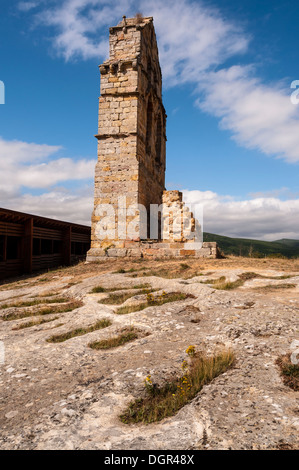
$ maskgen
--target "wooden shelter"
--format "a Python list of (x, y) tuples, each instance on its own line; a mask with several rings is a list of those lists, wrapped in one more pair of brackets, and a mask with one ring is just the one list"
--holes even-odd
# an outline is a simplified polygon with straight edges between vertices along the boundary
[(84, 259), (90, 247), (91, 227), (80, 225), (47, 218), (0, 208), (0, 280), (27, 273), (29, 274), (40, 271), (61, 266), (67, 266)]

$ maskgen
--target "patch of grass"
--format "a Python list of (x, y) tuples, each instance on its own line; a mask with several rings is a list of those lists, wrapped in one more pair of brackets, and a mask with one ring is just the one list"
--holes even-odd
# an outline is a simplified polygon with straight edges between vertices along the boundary
[(181, 270), (185, 270), (190, 268), (190, 266), (189, 265), (185, 263), (181, 263), (180, 266)]
[(151, 276), (160, 277), (168, 279), (180, 278), (182, 276), (181, 273), (177, 271), (173, 272), (172, 272), (168, 269), (161, 268), (163, 269), (155, 270), (150, 270), (146, 272), (143, 272), (142, 276), (147, 276), (147, 277)]
[(151, 285), (146, 283), (142, 284), (138, 284), (133, 286), (132, 288), (135, 289), (146, 289), (151, 288)]
[(54, 327), (49, 329), (55, 329), (60, 327), (64, 325), (64, 323), (60, 323), (54, 326), (52, 326)]
[(3, 321), (11, 321), (33, 316), (40, 316), (61, 313), (66, 313), (74, 310), (82, 306), (84, 302), (78, 301), (73, 301), (63, 305), (59, 305), (48, 307), (43, 307), (39, 309), (25, 311), (18, 313), (13, 312), (2, 317)]
[[(90, 292), (91, 293), (103, 293), (107, 292), (107, 289), (101, 286), (97, 286), (93, 288)], [(108, 291), (112, 292), (109, 290), (108, 290)]]
[(285, 284), (269, 285), (256, 287), (253, 289), (264, 292), (269, 292), (278, 290), (283, 289), (290, 289), (295, 288), (298, 286), (295, 284), (291, 284), (283, 283)]
[(125, 270), (121, 268), (122, 269), (120, 269), (116, 271), (112, 273), (114, 274), (122, 274), (126, 273), (126, 270)]
[[(292, 277), (287, 275), (278, 277), (264, 276), (254, 272), (245, 272), (238, 276), (240, 278), (233, 282), (229, 282), (221, 281), (222, 278), (220, 278), (218, 283), (217, 280), (214, 284), (214, 288), (218, 290), (232, 290), (237, 288), (243, 286), (246, 281), (257, 278), (268, 279), (280, 280), (285, 279)], [(253, 289), (262, 289), (265, 287), (270, 290), (271, 287), (273, 287), (273, 290), (281, 288), (292, 288), (297, 286), (294, 284), (282, 284), (279, 286), (272, 286), (272, 285), (261, 287), (256, 287)]]
[(288, 355), (281, 356), (277, 359), (276, 364), (279, 366), (282, 378), (285, 385), (290, 387), (291, 388), (296, 391), (299, 391), (299, 366), (298, 364), (296, 365), (291, 362), (291, 359), (290, 354), (286, 354)]
[(108, 349), (115, 348), (124, 344), (128, 342), (130, 342), (138, 338), (138, 330), (133, 327), (129, 328), (127, 328), (122, 331), (118, 336), (111, 337), (107, 339), (95, 342), (90, 343), (89, 346), (90, 347), (97, 350), (102, 349)]
[(167, 293), (156, 298), (152, 296), (148, 297), (146, 301), (138, 305), (128, 306), (121, 307), (116, 310), (116, 313), (120, 315), (132, 313), (138, 311), (144, 310), (146, 308), (153, 306), (158, 306), (162, 305), (166, 303), (184, 300), (188, 298), (194, 298), (194, 296), (190, 294), (186, 294), (177, 292)]
[(24, 307), (28, 307), (43, 304), (47, 304), (64, 303), (68, 302), (69, 299), (65, 297), (58, 297), (60, 298), (43, 299), (39, 298), (39, 299), (36, 298), (31, 300), (25, 301), (21, 301), (13, 303), (7, 304), (1, 304), (0, 309), (17, 308)]
[[(175, 279), (180, 278), (187, 279), (191, 279), (197, 276), (201, 276), (203, 274), (194, 269), (186, 263), (180, 263), (179, 268), (175, 265), (165, 268), (153, 269), (149, 269), (146, 271), (143, 269), (139, 270), (142, 271), (139, 276), (147, 277), (151, 276), (160, 277), (166, 279)], [(135, 274), (129, 277), (136, 277), (139, 275)]]
[[(140, 267), (142, 268), (131, 268), (126, 270), (122, 268), (118, 270), (113, 272), (112, 274), (128, 274), (137, 273), (141, 271), (143, 271), (148, 268)], [(128, 276), (131, 277), (137, 277), (137, 274), (132, 274), (134, 275)]]
[(74, 337), (81, 336), (97, 330), (109, 327), (112, 323), (109, 319), (104, 319), (97, 321), (95, 324), (88, 327), (84, 327), (75, 329), (70, 331), (69, 332), (58, 335), (54, 335), (47, 339), (47, 342), (54, 343), (60, 343), (65, 341)]
[(214, 287), (215, 289), (220, 290), (232, 290), (237, 288), (243, 285), (244, 283), (243, 281), (239, 280), (232, 282), (226, 282), (219, 284), (215, 284)]
[(17, 327), (12, 328), (13, 331), (15, 331), (40, 325), (46, 323), (51, 322), (58, 319), (60, 317), (53, 317), (55, 318), (47, 319), (41, 319), (34, 321), (27, 322), (22, 324)]
[(54, 292), (48, 291), (50, 292), (45, 292), (38, 295), (37, 297), (42, 298), (49, 297), (58, 296), (59, 294), (59, 292)]
[(80, 281), (76, 282), (71, 282), (66, 285), (66, 288), (70, 288), (76, 285), (80, 284)]
[(178, 411), (193, 399), (201, 390), (203, 386), (209, 383), (216, 377), (223, 373), (233, 366), (235, 359), (233, 351), (224, 351), (212, 357), (196, 354), (192, 357), (190, 366), (187, 368), (185, 361), (182, 365), (184, 375), (180, 378), (167, 383), (163, 387), (159, 388), (156, 384), (152, 384), (150, 376), (146, 379), (146, 388), (148, 393), (145, 398), (138, 399), (132, 402), (120, 417), (120, 420), (125, 424), (158, 422), (165, 418), (175, 415)]
[(149, 294), (150, 293), (155, 291), (151, 289), (143, 289), (138, 291), (129, 293), (110, 294), (109, 297), (105, 298), (97, 302), (101, 304), (112, 305), (119, 305), (123, 303), (130, 298), (139, 295)]
[(149, 285), (151, 284), (139, 284), (139, 285), (123, 287), (119, 286), (120, 287), (106, 288), (105, 288), (101, 286), (97, 286), (92, 289), (90, 293), (109, 293), (123, 290), (138, 289), (143, 289), (152, 287)]
[(203, 281), (200, 281), (200, 283), (205, 284), (213, 285), (217, 284), (221, 284), (225, 282), (226, 281), (226, 277), (225, 276), (221, 276), (220, 278), (215, 279), (211, 279)]
[(283, 275), (279, 276), (260, 276), (267, 279), (280, 280), (290, 279), (291, 278), (295, 276), (293, 275)]
[(252, 272), (246, 272), (241, 274), (237, 280), (232, 282), (222, 282), (216, 283), (214, 284), (214, 288), (218, 290), (232, 290), (237, 288), (243, 286), (246, 281), (259, 277), (260, 277), (260, 275), (256, 273)]

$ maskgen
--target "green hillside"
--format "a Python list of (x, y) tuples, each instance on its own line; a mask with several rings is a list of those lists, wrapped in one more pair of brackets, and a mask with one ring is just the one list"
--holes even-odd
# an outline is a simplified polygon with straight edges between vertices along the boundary
[(252, 239), (234, 238), (208, 233), (204, 232), (204, 241), (216, 241), (224, 255), (228, 255), (230, 254), (238, 256), (245, 256), (260, 257), (271, 256), (275, 257), (284, 256), (288, 258), (299, 257), (299, 240), (283, 239), (271, 242), (256, 240)]

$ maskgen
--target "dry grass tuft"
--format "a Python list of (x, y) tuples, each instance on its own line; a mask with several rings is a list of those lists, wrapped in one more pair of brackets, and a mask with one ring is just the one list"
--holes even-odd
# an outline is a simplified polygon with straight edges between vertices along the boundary
[(222, 278), (219, 279), (219, 283), (216, 282), (213, 287), (218, 290), (232, 290), (237, 288), (243, 286), (246, 281), (259, 277), (260, 277), (260, 275), (254, 272), (246, 272), (239, 275), (239, 279), (233, 282), (226, 282), (221, 281)]
[(84, 327), (75, 329), (70, 331), (69, 332), (58, 335), (54, 335), (47, 339), (47, 342), (54, 343), (60, 343), (72, 338), (79, 336), (81, 336), (98, 330), (101, 329), (109, 327), (112, 323), (109, 319), (104, 319), (97, 321), (95, 324), (88, 327)]
[(98, 286), (94, 287), (90, 293), (108, 293), (133, 289), (144, 289), (152, 287), (149, 285), (151, 284), (139, 284), (137, 285), (124, 287), (118, 286), (120, 287), (107, 288), (101, 287), (103, 286)]
[(138, 338), (138, 336), (139, 330), (138, 330), (133, 327), (129, 327), (131, 328), (127, 328), (123, 329), (121, 333), (117, 336), (112, 337), (99, 341), (90, 343), (89, 346), (90, 347), (97, 350), (102, 349), (108, 349), (115, 348), (124, 344), (128, 342), (130, 342)]
[(0, 305), (0, 309), (16, 308), (27, 307), (44, 304), (53, 304), (64, 303), (68, 302), (69, 299), (66, 297), (59, 297), (57, 298), (53, 298), (49, 299), (43, 298), (45, 299), (37, 298), (31, 300), (23, 301), (22, 301), (6, 304), (4, 304)]
[(40, 325), (46, 323), (54, 321), (58, 319), (60, 317), (53, 317), (55, 318), (47, 319), (41, 319), (34, 321), (27, 322), (20, 325), (11, 329), (14, 331), (15, 331)]
[(295, 288), (298, 286), (295, 284), (289, 284), (285, 283), (283, 284), (272, 285), (270, 284), (265, 286), (255, 287), (254, 290), (261, 292), (270, 292), (279, 290), (284, 289), (290, 289)]
[(64, 305), (54, 305), (50, 307), (44, 307), (37, 309), (20, 312), (14, 312), (6, 315), (1, 318), (5, 321), (11, 321), (33, 316), (38, 316), (70, 312), (74, 310), (83, 306), (83, 302), (79, 301), (72, 301)]
[(191, 365), (187, 367), (185, 362), (181, 365), (185, 375), (175, 381), (169, 382), (161, 388), (151, 382), (150, 376), (148, 376), (145, 383), (147, 392), (146, 398), (138, 399), (131, 403), (120, 417), (121, 421), (127, 424), (140, 423), (150, 423), (160, 421), (165, 418), (175, 415), (180, 409), (188, 403), (199, 393), (203, 386), (209, 383), (216, 377), (223, 373), (233, 366), (235, 359), (233, 351), (224, 351), (212, 357), (195, 354), (191, 359)]
[(123, 303), (127, 300), (137, 295), (143, 295), (152, 293), (155, 290), (151, 289), (143, 289), (138, 291), (127, 293), (110, 294), (107, 298), (101, 300), (97, 303), (103, 304), (110, 305), (119, 305)]
[(190, 294), (186, 294), (178, 292), (166, 293), (163, 292), (163, 294), (157, 297), (151, 296), (151, 294), (148, 294), (146, 302), (140, 303), (139, 305), (125, 306), (121, 307), (116, 310), (116, 313), (121, 315), (123, 314), (127, 314), (143, 310), (146, 308), (153, 306), (158, 306), (162, 305), (166, 303), (184, 300), (188, 298), (194, 298), (194, 296)]
[(279, 366), (283, 380), (284, 384), (289, 387), (296, 391), (299, 391), (299, 366), (298, 364), (296, 365), (291, 362), (290, 354), (286, 354), (288, 355), (281, 356), (277, 359), (276, 364)]

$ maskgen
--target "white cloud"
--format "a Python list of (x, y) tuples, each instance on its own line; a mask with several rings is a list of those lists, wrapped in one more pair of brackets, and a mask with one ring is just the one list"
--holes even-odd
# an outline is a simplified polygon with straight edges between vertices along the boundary
[(254, 76), (252, 67), (234, 66), (228, 69), (207, 73), (204, 79), (198, 85), (198, 89), (204, 92), (203, 100), (197, 100), (197, 105), (205, 111), (220, 118), (221, 127), (230, 130), (238, 143), (248, 148), (257, 149), (268, 155), (275, 155), (291, 163), (299, 162), (299, 108), (291, 103), (290, 95), (276, 85), (271, 86), (263, 84), (259, 79)]
[(292, 105), (290, 98), (290, 90), (285, 90), (277, 84), (265, 85), (256, 75), (252, 66), (233, 66), (229, 68), (224, 67), (225, 61), (239, 58), (240, 54), (244, 54), (250, 46), (249, 35), (239, 28), (234, 22), (224, 18), (220, 11), (207, 5), (204, 1), (180, 0), (123, 0), (116, 2), (104, 0), (63, 0), (46, 7), (37, 16), (38, 23), (54, 29), (53, 42), (56, 52), (67, 60), (75, 59), (106, 58), (108, 47), (108, 26), (117, 24), (123, 14), (134, 15), (138, 10), (154, 18), (158, 39), (164, 82), (168, 86), (189, 83), (194, 84), (195, 96), (200, 96), (196, 104), (203, 110), (219, 118), (221, 127), (230, 131), (234, 139), (242, 146), (260, 151), (267, 155), (283, 158), (290, 163), (299, 162), (299, 106)]
[[(93, 183), (85, 185), (84, 180), (93, 180), (94, 174), (95, 161), (83, 159), (76, 161), (69, 158), (50, 159), (62, 148), (57, 146), (42, 145), (18, 141), (7, 141), (0, 137), (0, 206), (10, 209), (83, 224), (90, 225), (93, 202)], [(81, 188), (69, 190), (57, 187), (57, 183), (78, 181)], [(33, 190), (41, 190), (41, 194), (32, 194)]]
[(248, 46), (248, 38), (234, 23), (223, 19), (218, 11), (204, 5), (204, 1), (196, 3), (186, 0), (167, 0), (162, 2), (155, 0), (150, 1), (141, 0), (140, 4), (142, 11), (149, 16), (153, 16), (158, 38), (160, 59), (162, 66), (163, 77), (168, 85), (175, 85), (185, 83), (197, 83), (201, 78), (201, 74), (222, 63), (228, 58), (236, 54), (244, 53)]
[(38, 1), (30, 1), (24, 2), (26, 1), (20, 1), (17, 6), (20, 11), (22, 11), (26, 12), (31, 10), (35, 8), (39, 5), (40, 2)]
[(87, 59), (105, 57), (108, 55), (108, 26), (123, 15), (132, 2), (129, 0), (125, 0), (115, 3), (104, 0), (65, 0), (57, 3), (55, 7), (46, 9), (37, 15), (37, 21), (38, 25), (43, 24), (54, 28), (55, 32), (54, 39), (54, 48), (57, 54), (62, 56), (67, 60), (79, 58)]
[(50, 156), (58, 152), (62, 147), (60, 146), (51, 146), (44, 144), (42, 145), (33, 143), (29, 143), (15, 140), (11, 141), (7, 141), (0, 137), (0, 163), (2, 166), (9, 163), (10, 161), (14, 163), (17, 162), (25, 162), (39, 160)]
[(92, 186), (90, 186), (77, 191), (70, 192), (62, 189), (55, 189), (46, 193), (42, 194), (38, 196), (28, 193), (7, 198), (2, 206), (9, 209), (56, 219), (90, 226), (91, 222), (91, 214), (93, 206), (93, 199)]
[(39, 145), (34, 143), (29, 143), (18, 141), (6, 141), (0, 137), (0, 196), (3, 201), (7, 196), (19, 193), (21, 187), (34, 188), (49, 188), (58, 183), (65, 181), (83, 180), (84, 179), (93, 178), (94, 173), (95, 161), (83, 159), (76, 161), (69, 158), (60, 158), (48, 161), (48, 158), (56, 154), (62, 148), (59, 146)]
[[(83, 159), (77, 161), (67, 158), (52, 159), (62, 147), (15, 141), (6, 141), (0, 137), (0, 206), (20, 211), (27, 212), (89, 225), (93, 206), (93, 181), (95, 161)], [(279, 195), (290, 196), (287, 188), (282, 188), (272, 193), (257, 194), (251, 199), (239, 201), (230, 196), (222, 196), (210, 191), (183, 191), (186, 204), (202, 204), (204, 209), (204, 231), (231, 236), (273, 240), (281, 238), (299, 238), (299, 200), (294, 199), (280, 200)], [(62, 182), (75, 180), (79, 181), (79, 189), (67, 190), (56, 185)], [(39, 189), (41, 193), (37, 195), (32, 192)], [(84, 180), (92, 180), (86, 185)]]
[(184, 201), (191, 206), (203, 205), (203, 209), (204, 231), (228, 236), (250, 238), (267, 240), (271, 241), (283, 238), (299, 239), (299, 199), (291, 199), (283, 201), (275, 197), (261, 197), (253, 199), (243, 200), (237, 200), (229, 196), (222, 196), (210, 191), (193, 191), (183, 190)]

